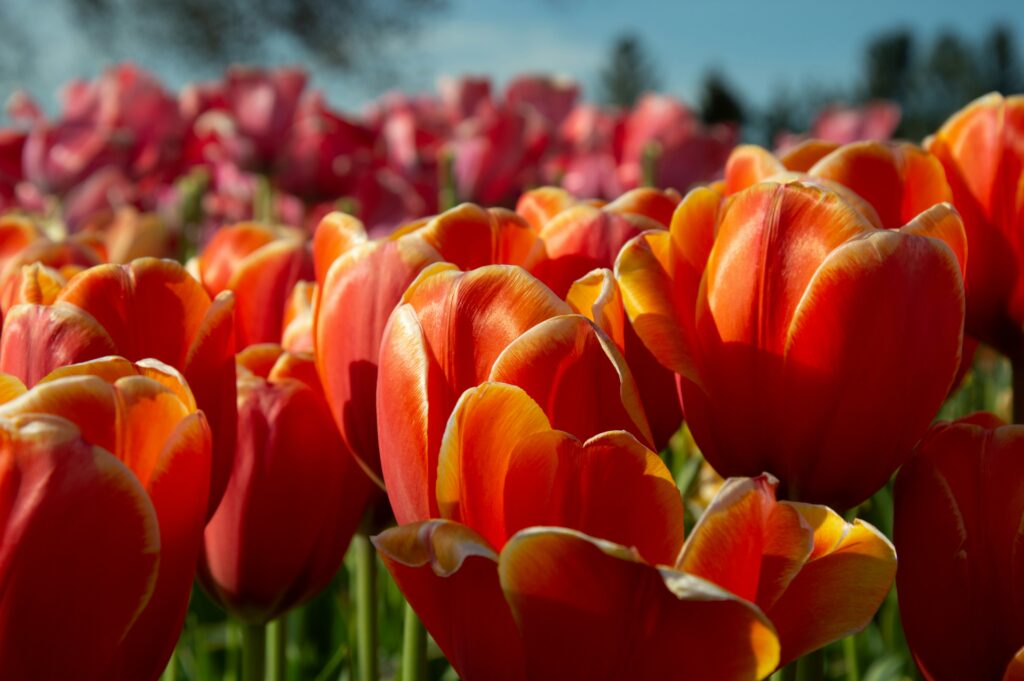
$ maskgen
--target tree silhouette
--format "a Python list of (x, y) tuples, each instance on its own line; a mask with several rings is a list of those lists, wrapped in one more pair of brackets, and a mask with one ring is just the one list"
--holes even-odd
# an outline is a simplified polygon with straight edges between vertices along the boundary
[(700, 103), (702, 117), (705, 123), (729, 122), (739, 124), (744, 122), (744, 109), (740, 99), (733, 91), (723, 75), (715, 69), (705, 75), (702, 85)]
[(653, 62), (647, 53), (639, 36), (632, 34), (623, 34), (615, 40), (607, 64), (601, 73), (601, 84), (602, 98), (606, 103), (624, 107), (632, 106), (643, 92), (658, 89), (659, 82)]

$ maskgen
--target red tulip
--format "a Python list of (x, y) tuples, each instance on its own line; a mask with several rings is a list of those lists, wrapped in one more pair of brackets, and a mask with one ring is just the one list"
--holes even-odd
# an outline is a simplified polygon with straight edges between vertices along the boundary
[(238, 355), (238, 446), (233, 468), (223, 500), (206, 528), (199, 572), (200, 581), (216, 602), (245, 621), (263, 624), (319, 593), (335, 575), (367, 502), (372, 484), (343, 445), (326, 404), (311, 355), (291, 354), (272, 344), (252, 346)]
[[(116, 356), (59, 368), (27, 392), (0, 407), (0, 418), (16, 423), (42, 419), (77, 425), (83, 440), (110, 453), (123, 463), (74, 507), (63, 504), (62, 528), (69, 518), (89, 518), (89, 514), (117, 500), (97, 501), (96, 491), (126, 484), (117, 481), (121, 471), (130, 471), (147, 496), (144, 506), (136, 501), (102, 528), (103, 543), (120, 536), (125, 547), (109, 545), (110, 554), (99, 545), (88, 544), (90, 555), (104, 556), (104, 573), (125, 581), (125, 594), (135, 594), (130, 627), (114, 640), (117, 649), (105, 658), (106, 668), (101, 678), (128, 679), (155, 679), (160, 676), (177, 642), (186, 613), (207, 510), (211, 455), (211, 433), (183, 377), (174, 369), (153, 359), (134, 364)], [(148, 565), (156, 565), (155, 575), (148, 569), (143, 580), (148, 596), (140, 602), (137, 593), (138, 572), (113, 561), (131, 547), (138, 551), (138, 514), (143, 509), (155, 510), (157, 530), (147, 541), (147, 552), (159, 555), (140, 558)], [(62, 662), (64, 650), (53, 654), (50, 614), (40, 626), (25, 626), (33, 617), (13, 621), (15, 628), (41, 637), (45, 643), (26, 642), (32, 665)], [(43, 586), (26, 587), (40, 599), (61, 581), (63, 571), (76, 570), (79, 562), (56, 562), (50, 553), (37, 575), (53, 575)], [(81, 621), (93, 622), (110, 608), (115, 612), (124, 595), (97, 606), (96, 613), (80, 613)], [(81, 594), (68, 595), (70, 603), (91, 603), (92, 584), (75, 582)], [(29, 526), (36, 541), (53, 542), (59, 529)], [(81, 442), (78, 457), (90, 455), (88, 447)], [(72, 546), (84, 540), (81, 536), (69, 535)], [(67, 604), (56, 606), (52, 612), (68, 612)], [(11, 633), (3, 642), (24, 640)], [(64, 641), (69, 647), (89, 637)], [(88, 566), (94, 559), (83, 555), (82, 561)], [(139, 565), (139, 555), (127, 563)], [(8, 660), (6, 650), (0, 660)]]
[(395, 516), (401, 524), (437, 517), (436, 480), (440, 438), (458, 399), (465, 390), (486, 381), (499, 381), (519, 386), (543, 408), (552, 425), (584, 440), (613, 427), (628, 430), (647, 446), (653, 440), (629, 370), (613, 343), (586, 318), (567, 314), (571, 309), (545, 286), (518, 267), (488, 266), (464, 273), (444, 263), (426, 269), (403, 296), (403, 302), (392, 315), (380, 346), (380, 372), (377, 397), (378, 433), (383, 474)]
[(1021, 275), (1021, 236), (1024, 232), (1024, 196), (1019, 189), (1024, 173), (1024, 150), (1020, 142), (1024, 132), (1024, 96), (1007, 97), (991, 94), (975, 101), (950, 118), (940, 130), (926, 142), (927, 148), (941, 161), (952, 189), (954, 205), (962, 215), (970, 252), (966, 273), (967, 305), (966, 332), (1016, 360), (1024, 344), (1021, 328), (1024, 321), (1024, 279)]
[(234, 298), (228, 291), (211, 301), (201, 285), (176, 263), (168, 260), (140, 259), (126, 265), (100, 265), (80, 273), (61, 291), (53, 305), (19, 305), (12, 308), (5, 319), (0, 345), (0, 370), (14, 375), (30, 387), (59, 366), (118, 353), (134, 361), (153, 357), (179, 370), (186, 378), (198, 404), (210, 421), (214, 439), (214, 461), (211, 481), (209, 514), (213, 512), (227, 482), (234, 454), (236, 416), (232, 322)]
[(900, 471), (895, 488), (894, 539), (901, 559), (897, 579), (901, 615), (908, 643), (925, 677), (936, 681), (971, 678), (980, 681), (1019, 678), (1024, 660), (1014, 658), (1024, 644), (1024, 592), (1021, 588), (1024, 502), (1024, 427), (1004, 425), (992, 415), (980, 414), (952, 423), (937, 423), (919, 444), (915, 454)]
[(46, 415), (35, 414), (0, 421), (0, 497), (4, 511), (0, 518), (5, 539), (0, 555), (3, 602), (0, 608), (0, 676), (13, 679), (47, 678), (100, 679), (122, 640), (151, 597), (161, 552), (155, 509), (135, 476), (115, 456), (86, 442), (72, 422)]
[(609, 204), (599, 207), (591, 203), (572, 200), (564, 190), (544, 188), (523, 194), (516, 210), (534, 224), (543, 243), (545, 257), (528, 269), (560, 296), (565, 296), (573, 282), (595, 268), (611, 267), (622, 246), (630, 239), (649, 229), (667, 228), (674, 209), (681, 198), (673, 191), (660, 192), (652, 189), (639, 189), (628, 192)]
[(331, 412), (347, 447), (370, 474), (379, 481), (380, 471), (376, 421), (377, 366), (381, 338), (388, 318), (406, 288), (427, 265), (441, 259), (438, 253), (418, 234), (396, 235), (386, 240), (368, 241), (365, 230), (359, 220), (340, 213), (331, 213), (321, 222), (314, 239), (314, 262), (319, 289), (313, 318), (313, 337), (318, 371)]
[(219, 229), (191, 266), (211, 298), (224, 290), (233, 290), (236, 299), (235, 314), (235, 347), (240, 350), (257, 343), (275, 343), (281, 340), (284, 327), (284, 315), (288, 298), (297, 282), (314, 278), (312, 254), (304, 236), (294, 230), (273, 228), (256, 223), (243, 223)]
[(374, 540), (390, 572), (462, 679), (573, 678), (662, 678), (682, 662), (698, 678), (765, 678), (780, 664), (865, 627), (890, 589), (895, 569), (895, 555), (889, 542), (873, 528), (860, 522), (849, 524), (825, 507), (774, 501), (775, 482), (767, 477), (729, 480), (683, 546), (682, 505), (671, 476), (658, 457), (625, 432), (605, 432), (583, 442), (553, 427), (541, 408), (523, 389), (500, 383), (485, 383), (464, 393), (450, 418), (440, 446), (436, 482), (439, 520), (421, 521), (387, 531)]
[(712, 189), (693, 190), (677, 209), (670, 231), (651, 231), (628, 243), (615, 267), (625, 306), (637, 333), (661, 363), (679, 373), (686, 419), (702, 452), (720, 474), (728, 476), (770, 471), (779, 478), (788, 497), (850, 508), (879, 489), (908, 455), (943, 401), (958, 365), (962, 335), (964, 235), (958, 215), (945, 203), (932, 207), (898, 230), (877, 229), (839, 195), (810, 184), (765, 182), (743, 191), (725, 201)]

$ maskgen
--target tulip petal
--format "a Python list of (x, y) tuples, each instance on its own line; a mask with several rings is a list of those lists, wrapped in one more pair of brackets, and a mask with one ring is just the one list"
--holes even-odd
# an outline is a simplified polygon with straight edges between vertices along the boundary
[(771, 624), (756, 607), (696, 577), (665, 568), (659, 569), (646, 564), (625, 548), (569, 530), (554, 528), (533, 528), (516, 534), (502, 551), (499, 562), (500, 581), (522, 635), (530, 679), (659, 679), (683, 669), (688, 678), (703, 679), (765, 678), (778, 664), (779, 646)]
[(497, 555), (484, 539), (468, 528), (451, 522), (435, 520), (392, 528), (372, 539), (384, 564), (427, 629), (461, 678), (469, 680), (519, 681), (526, 678), (520, 637), (498, 581)]
[(767, 474), (754, 478), (732, 478), (727, 480), (693, 529), (680, 555), (677, 567), (684, 572), (703, 578), (767, 610), (785, 590), (811, 554), (814, 533), (790, 507), (775, 503), (776, 480)]
[(372, 477), (380, 479), (380, 465), (377, 438), (377, 413), (375, 407), (381, 342), (389, 316), (401, 300), (403, 292), (425, 267), (440, 257), (421, 237), (411, 234), (393, 241), (371, 242), (353, 247), (334, 262), (322, 284), (316, 305), (313, 330), (318, 369), (332, 413), (346, 444)]
[(265, 225), (257, 223), (242, 223), (235, 225), (227, 226), (217, 230), (204, 248), (198, 260), (201, 282), (211, 297), (228, 288), (237, 289), (229, 284), (240, 263), (248, 256), (263, 247), (274, 242), (276, 238), (274, 230)]
[(297, 281), (286, 303), (282, 323), (281, 343), (286, 351), (313, 353), (313, 317), (316, 304), (317, 286), (314, 282)]
[[(4, 535), (0, 561), (3, 589), (0, 601), (0, 677), (15, 679), (46, 678), (107, 679), (103, 671), (127, 630), (149, 601), (157, 575), (161, 540), (152, 504), (134, 476), (108, 452), (86, 445), (72, 424), (54, 416), (31, 415), (0, 421), (0, 514)], [(54, 652), (53, 641), (60, 640), (59, 655)]]
[(144, 258), (125, 265), (103, 265), (92, 268), (75, 277), (59, 296), (59, 300), (77, 306), (92, 316), (108, 332), (120, 354), (131, 360), (153, 357), (174, 366), (183, 366), (191, 341), (198, 333), (210, 304), (209, 298), (199, 283), (182, 267), (173, 261)]
[(315, 232), (313, 242), (313, 255), (316, 280), (322, 287), (330, 267), (339, 256), (358, 245), (367, 242), (367, 234), (362, 222), (350, 215), (335, 211), (322, 218)]
[(755, 145), (740, 145), (733, 150), (729, 157), (724, 171), (725, 187), (725, 194), (731, 195), (736, 193), (786, 171), (786, 167), (768, 150)]
[(440, 253), (443, 259), (463, 270), (469, 270), (491, 264), (510, 264), (528, 267), (542, 255), (542, 247), (538, 239), (538, 231), (521, 217), (510, 211), (502, 209), (487, 210), (473, 204), (465, 203), (451, 209), (432, 219), (418, 232), (424, 240)]
[(587, 204), (578, 204), (560, 213), (544, 225), (540, 235), (544, 243), (546, 258), (538, 263), (532, 270), (533, 274), (560, 296), (565, 295), (574, 281), (594, 268), (612, 266), (622, 246), (629, 240), (645, 231), (663, 227), (655, 220), (642, 215), (630, 213), (623, 214), (606, 211)]
[(622, 214), (637, 214), (650, 218), (666, 229), (670, 226), (673, 214), (682, 197), (674, 189), (660, 190), (648, 187), (641, 187), (626, 192), (603, 207), (605, 211)]
[[(867, 626), (890, 590), (896, 573), (896, 553), (891, 543), (874, 527), (859, 520), (849, 523), (828, 507), (782, 502), (779, 506), (789, 506), (797, 511), (814, 532), (815, 549), (807, 562), (791, 581), (775, 603), (764, 610), (775, 626), (782, 646), (781, 665), (794, 660), (831, 642), (855, 633)], [(815, 621), (815, 626), (808, 626), (808, 621)]]
[(222, 495), (231, 469), (235, 451), (236, 399), (233, 322), (234, 294), (230, 291), (223, 291), (215, 297), (206, 312), (188, 350), (182, 372), (195, 397), (196, 403), (206, 416), (213, 435), (213, 461), (208, 513), (212, 514)]
[(952, 195), (942, 167), (937, 158), (914, 145), (907, 143), (887, 143), (868, 141), (845, 145), (820, 160), (809, 171), (810, 175), (839, 183), (855, 192), (875, 209), (884, 228), (896, 228), (902, 226), (933, 205), (951, 201)]
[(255, 343), (280, 341), (288, 295), (299, 281), (312, 279), (313, 275), (311, 257), (304, 241), (297, 239), (280, 239), (262, 247), (238, 263), (226, 286), (236, 294), (235, 320), (236, 330), (236, 348), (243, 348)]
[(780, 154), (778, 159), (787, 170), (799, 173), (807, 173), (820, 160), (840, 147), (840, 143), (819, 139), (810, 139), (802, 142)]
[(58, 303), (52, 306), (34, 305), (19, 305), (11, 309), (4, 319), (3, 332), (0, 342), (0, 370), (17, 377), (27, 386), (33, 386), (56, 367), (116, 353), (114, 342), (104, 328), (91, 316), (73, 305)]
[(545, 320), (524, 333), (505, 348), (495, 361), (488, 380), (516, 385), (521, 388), (537, 403), (542, 405), (552, 426), (585, 440), (607, 430), (621, 429), (628, 431), (652, 447), (652, 437), (630, 369), (614, 344), (587, 319), (580, 315), (565, 315)]
[(516, 212), (526, 220), (535, 230), (540, 231), (548, 221), (564, 210), (578, 203), (577, 199), (569, 192), (559, 187), (552, 187), (548, 186), (535, 189), (523, 193), (518, 200), (516, 206)]
[[(147, 489), (157, 514), (160, 530), (161, 552), (158, 577), (150, 603), (118, 647), (118, 653), (108, 672), (110, 678), (155, 678), (165, 667), (173, 652), (187, 613), (209, 500), (212, 439), (209, 427), (203, 414), (198, 412), (185, 417), (172, 427), (155, 454), (153, 464), (147, 473)], [(160, 395), (142, 382), (149, 380), (137, 377), (118, 380), (118, 389), (129, 410), (122, 418), (132, 421), (133, 436), (125, 438), (124, 446), (131, 447), (145, 437), (154, 437), (151, 432), (140, 433), (145, 423), (139, 422), (154, 411), (151, 405), (144, 406), (147, 394)]]
[[(809, 447), (827, 454), (816, 458), (791, 462), (792, 470), (778, 470), (789, 486), (789, 497), (846, 508), (858, 504), (884, 484), (894, 470), (907, 456), (943, 401), (958, 366), (963, 319), (962, 281), (958, 262), (944, 242), (909, 232), (882, 230), (853, 241), (833, 252), (815, 275), (792, 318), (785, 355), (787, 383), (784, 393), (792, 396), (785, 409), (802, 414), (801, 423), (815, 426), (791, 428), (789, 446), (800, 451)], [(849, 461), (859, 460), (856, 478), (851, 480)], [(860, 456), (868, 442), (874, 451), (870, 458)], [(878, 349), (872, 353), (862, 351), (866, 343)], [(889, 345), (878, 345), (887, 338)]]
[(543, 524), (568, 527), (637, 548), (648, 560), (665, 563), (674, 560), (683, 538), (683, 510), (676, 484), (659, 458), (624, 431), (606, 432), (583, 443), (565, 432), (553, 430), (538, 405), (519, 387), (498, 383), (486, 383), (466, 391), (456, 406), (443, 440), (438, 463), (437, 500), (442, 517), (471, 526), (499, 550), (510, 536), (524, 527)]

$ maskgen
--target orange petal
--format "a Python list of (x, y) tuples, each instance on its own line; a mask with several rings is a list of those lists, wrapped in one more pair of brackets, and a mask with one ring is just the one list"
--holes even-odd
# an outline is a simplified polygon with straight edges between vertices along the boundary
[(286, 302), (282, 324), (281, 344), (287, 350), (294, 352), (313, 352), (313, 323), (317, 286), (314, 282), (297, 281)]
[[(149, 472), (148, 491), (159, 520), (161, 551), (158, 577), (150, 603), (123, 640), (107, 674), (108, 678), (156, 678), (165, 667), (173, 652), (183, 626), (193, 585), (207, 508), (211, 463), (211, 433), (202, 413), (193, 413), (179, 422), (168, 434), (155, 458), (155, 464)], [(143, 407), (135, 400), (144, 398), (147, 389), (137, 390), (146, 379), (135, 378), (118, 381), (118, 389), (131, 405), (125, 419), (144, 419), (152, 407)], [(140, 441), (137, 432), (132, 441)], [(133, 431), (142, 428), (133, 424)]]
[[(854, 634), (867, 626), (890, 590), (896, 573), (896, 553), (891, 543), (874, 527), (859, 520), (848, 523), (832, 510), (822, 506), (783, 502), (778, 506), (794, 508), (814, 532), (815, 548), (810, 558), (772, 606), (762, 606), (777, 630), (782, 649), (780, 664), (785, 664), (836, 640)], [(815, 626), (807, 626), (813, 619)]]
[(703, 578), (767, 610), (785, 590), (811, 554), (814, 534), (797, 513), (775, 501), (776, 480), (767, 474), (755, 478), (732, 478), (727, 480), (693, 529), (680, 555), (677, 567), (684, 572)]
[(368, 243), (353, 248), (337, 259), (320, 288), (314, 318), (314, 339), (318, 368), (331, 411), (347, 446), (373, 476), (379, 479), (380, 473), (376, 412), (377, 368), (384, 328), (392, 311), (400, 301), (403, 293), (422, 269), (440, 257), (419, 235), (411, 234), (393, 241)]
[(606, 268), (599, 268), (574, 281), (565, 299), (575, 312), (585, 316), (596, 324), (620, 349), (624, 349), (626, 320), (620, 292), (612, 272)]
[(733, 150), (729, 157), (724, 171), (725, 185), (725, 195), (731, 195), (786, 171), (786, 167), (768, 150), (755, 145), (740, 145)]
[(443, 440), (438, 465), (437, 500), (441, 516), (471, 526), (498, 549), (518, 530), (535, 525), (565, 526), (638, 548), (648, 560), (664, 563), (674, 560), (683, 539), (683, 512), (679, 492), (661, 460), (629, 434), (619, 431), (602, 434), (583, 443), (565, 432), (553, 430), (538, 405), (518, 387), (499, 383), (485, 383), (464, 393), (453, 414)]
[(810, 139), (802, 142), (780, 154), (778, 158), (786, 170), (799, 173), (807, 173), (820, 160), (840, 147), (840, 143), (819, 139)]
[(621, 214), (637, 214), (650, 218), (666, 229), (670, 226), (673, 214), (682, 197), (673, 189), (662, 190), (646, 187), (629, 190), (602, 208), (606, 211)]
[(237, 263), (227, 285), (236, 295), (235, 321), (236, 329), (236, 348), (242, 348), (255, 343), (276, 342), (280, 340), (287, 300), (292, 290), (299, 281), (311, 279), (313, 274), (310, 252), (304, 241), (297, 239), (280, 239), (258, 249)]
[(68, 281), (59, 271), (37, 262), (21, 267), (20, 271), (8, 278), (4, 285), (3, 293), (2, 308), (5, 313), (13, 306), (19, 304), (35, 304), (50, 305), (54, 303), (57, 297)]
[(384, 564), (435, 641), (462, 679), (493, 679), (497, 681), (518, 681), (526, 678), (520, 637), (498, 582), (497, 555), (484, 539), (468, 528), (451, 522), (435, 520), (392, 528), (372, 539)]
[(202, 320), (198, 331), (191, 342), (182, 372), (194, 395), (196, 403), (206, 416), (213, 435), (213, 460), (208, 512), (212, 514), (223, 492), (233, 461), (235, 448), (236, 406), (233, 322), (234, 294), (225, 290), (215, 297)]
[(410, 305), (403, 305), (395, 310), (383, 335), (380, 370), (380, 382), (374, 414), (377, 422), (380, 448), (380, 464), (390, 503), (396, 519), (400, 525), (439, 517), (435, 492), (437, 476), (437, 454), (451, 407), (455, 402), (440, 367), (427, 346), (419, 320)]
[(367, 241), (366, 231), (361, 221), (350, 215), (339, 212), (331, 212), (323, 218), (317, 227), (313, 241), (313, 253), (316, 281), (322, 286), (333, 263), (339, 256), (354, 247)]
[(754, 606), (694, 576), (645, 564), (628, 549), (569, 530), (535, 527), (513, 536), (499, 558), (500, 581), (523, 637), (528, 673), (532, 678), (657, 679), (677, 675), (684, 667), (687, 678), (704, 679), (766, 678), (779, 662), (779, 644), (769, 620)]
[(263, 224), (247, 222), (223, 227), (217, 231), (204, 248), (198, 260), (200, 280), (211, 297), (224, 290), (231, 287), (230, 282), (242, 261), (248, 256), (263, 247), (274, 242), (277, 237), (273, 229)]
[(540, 231), (548, 221), (564, 210), (578, 203), (577, 199), (567, 191), (561, 188), (548, 186), (535, 189), (526, 192), (521, 195), (516, 205), (516, 212), (524, 218), (535, 230)]
[(563, 211), (546, 223), (540, 234), (547, 257), (532, 268), (532, 272), (558, 295), (565, 296), (573, 281), (595, 268), (612, 266), (622, 246), (632, 238), (647, 230), (661, 228), (661, 224), (651, 218), (633, 213), (623, 214), (606, 211), (587, 204), (580, 204)]
[(937, 158), (914, 145), (907, 143), (888, 143), (868, 141), (845, 145), (822, 159), (810, 169), (808, 174), (836, 182), (854, 191), (875, 209), (884, 228), (896, 228), (902, 226), (933, 205), (951, 201), (952, 195), (942, 167)]
[(9, 374), (0, 373), (0, 405), (8, 402), (26, 392), (26, 386), (16, 377)]
[(451, 209), (432, 219), (418, 232), (446, 261), (454, 264), (462, 270), (468, 270), (492, 264), (512, 264), (528, 267), (542, 255), (542, 247), (538, 240), (538, 230), (516, 214), (503, 209), (486, 210), (473, 204), (465, 203)]
[(495, 361), (488, 380), (512, 384), (521, 388), (537, 403), (541, 405), (553, 426), (585, 440), (604, 431), (618, 429), (627, 430), (648, 445), (652, 445), (652, 436), (629, 368), (614, 344), (587, 319), (580, 315), (564, 315), (543, 321), (514, 340)]
[(182, 367), (191, 342), (198, 332), (210, 303), (209, 297), (198, 282), (181, 266), (173, 261), (144, 258), (125, 265), (102, 265), (87, 270), (70, 281), (57, 300), (76, 305), (96, 319), (112, 338), (119, 354), (132, 360), (153, 357), (177, 367)]
[[(86, 445), (72, 424), (54, 416), (32, 415), (0, 420), (0, 521), (5, 539), (0, 554), (5, 591), (0, 613), (0, 677), (14, 679), (45, 678), (106, 678), (104, 670), (128, 629), (150, 599), (159, 568), (161, 539), (153, 506), (132, 473), (106, 451)], [(60, 654), (54, 654), (53, 640), (61, 640)]]
[(15, 376), (28, 386), (32, 386), (57, 367), (115, 353), (116, 349), (111, 337), (93, 317), (73, 305), (58, 303), (52, 306), (32, 305), (19, 305), (11, 309), (4, 319), (3, 332), (0, 338), (0, 370)]
[[(792, 319), (786, 349), (786, 384), (782, 393), (791, 396), (784, 408), (802, 415), (799, 421), (790, 420), (785, 436), (790, 455), (763, 466), (776, 472), (788, 487), (790, 497), (845, 508), (858, 504), (879, 489), (904, 460), (944, 400), (959, 363), (963, 317), (962, 282), (958, 262), (945, 243), (918, 233), (883, 230), (853, 241), (834, 252), (816, 274)], [(873, 451), (867, 460), (858, 452)]]

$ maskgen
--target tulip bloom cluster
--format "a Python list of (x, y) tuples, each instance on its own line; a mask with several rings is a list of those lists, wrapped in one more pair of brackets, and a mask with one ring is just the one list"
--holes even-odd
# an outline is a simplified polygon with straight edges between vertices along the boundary
[[(354, 535), (369, 535), (382, 562), (455, 671), (464, 679), (760, 679), (868, 626), (896, 582), (908, 645), (928, 679), (1024, 678), (1022, 429), (985, 414), (933, 424), (980, 340), (1018, 360), (1024, 355), (1018, 298), (1024, 125), (1021, 99), (988, 96), (958, 114), (925, 144), (805, 140), (778, 152), (732, 144), (731, 130), (700, 128), (680, 104), (651, 95), (628, 113), (577, 105), (575, 88), (547, 79), (517, 79), (499, 99), (484, 81), (448, 82), (438, 99), (384, 98), (366, 119), (348, 119), (328, 109), (299, 72), (231, 70), (224, 82), (187, 89), (178, 102), (143, 73), (124, 66), (72, 89), (62, 118), (48, 122), (24, 99), (14, 103), (31, 128), (20, 141), (24, 170), (0, 195), (20, 206), (63, 196), (67, 219), (84, 210), (70, 237), (23, 216), (0, 218), (0, 678), (157, 679), (182, 630), (193, 581), (252, 633), (316, 596), (330, 584)], [(111, 202), (123, 184), (122, 204), (153, 208), (181, 174), (200, 166), (214, 168), (204, 210), (218, 228), (187, 264), (138, 256), (167, 245), (162, 226), (131, 208), (86, 216), (89, 196)], [(696, 514), (664, 457), (683, 422), (721, 485)], [(252, 201), (228, 187), (259, 175), (291, 225), (250, 219)], [(853, 512), (895, 478), (894, 542)], [(457, 193), (482, 199), (437, 212), (438, 158), (450, 152)], [(645, 147), (659, 142), (658, 177), (684, 190), (637, 187)], [(132, 129), (131, 144), (110, 146), (108, 135)], [(324, 210), (345, 196), (356, 214)], [(521, 189), (556, 175), (564, 185)], [(311, 238), (301, 221), (322, 215)], [(721, 180), (690, 189), (722, 168)]]
[[(579, 102), (579, 88), (574, 82), (531, 75), (516, 78), (499, 94), (484, 77), (442, 80), (437, 94), (413, 96), (389, 92), (360, 116), (332, 109), (321, 92), (307, 89), (307, 74), (298, 68), (230, 68), (220, 80), (187, 86), (176, 94), (140, 68), (125, 64), (111, 68), (92, 82), (76, 81), (63, 90), (61, 113), (49, 119), (27, 95), (17, 92), (8, 109), (15, 125), (0, 131), (0, 209), (18, 208), (39, 215), (59, 213), (72, 232), (107, 222), (124, 206), (158, 212), (166, 223), (177, 225), (184, 210), (211, 230), (268, 212), (295, 226), (315, 226), (320, 217), (340, 204), (357, 216), (376, 234), (409, 220), (438, 212), (440, 193), (492, 205), (511, 205), (520, 191), (539, 184), (561, 184), (578, 196), (613, 198), (643, 183), (645, 159), (656, 149), (653, 171), (663, 185), (684, 188), (716, 177), (739, 136), (735, 125), (704, 126), (695, 112), (674, 98), (649, 93), (628, 111)], [(857, 111), (825, 112), (816, 134), (837, 141), (888, 137), (895, 123), (886, 128), (870, 108), (862, 125)], [(164, 255), (167, 243), (149, 242), (157, 250), (133, 255)]]

